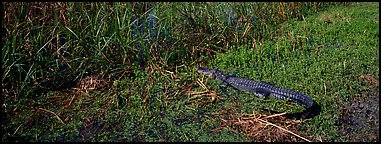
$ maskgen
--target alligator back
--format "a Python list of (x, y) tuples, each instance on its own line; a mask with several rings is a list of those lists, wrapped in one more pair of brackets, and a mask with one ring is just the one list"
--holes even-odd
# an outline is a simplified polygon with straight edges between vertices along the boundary
[(309, 97), (302, 93), (288, 89), (284, 88), (278, 87), (269, 83), (263, 82), (258, 82), (253, 80), (242, 78), (232, 77), (228, 77), (225, 81), (231, 85), (239, 90), (254, 93), (258, 96), (262, 98), (264, 94), (265, 96), (269, 95), (277, 99), (288, 100), (295, 102), (305, 107), (311, 107), (314, 103), (314, 101)]

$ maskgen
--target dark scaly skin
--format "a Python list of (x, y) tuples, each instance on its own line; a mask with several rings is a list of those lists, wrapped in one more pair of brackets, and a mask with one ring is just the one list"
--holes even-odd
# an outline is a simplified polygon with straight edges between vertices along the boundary
[(257, 96), (261, 98), (265, 98), (264, 97), (269, 95), (275, 98), (285, 100), (287, 99), (293, 102), (295, 102), (307, 108), (311, 107), (314, 103), (314, 101), (309, 97), (302, 93), (284, 88), (278, 87), (268, 83), (264, 82), (258, 82), (253, 80), (242, 78), (233, 77), (225, 74), (221, 72), (216, 69), (210, 69), (198, 67), (197, 70), (200, 74), (201, 73), (208, 75), (213, 78), (224, 81), (225, 82), (239, 90), (253, 93)]

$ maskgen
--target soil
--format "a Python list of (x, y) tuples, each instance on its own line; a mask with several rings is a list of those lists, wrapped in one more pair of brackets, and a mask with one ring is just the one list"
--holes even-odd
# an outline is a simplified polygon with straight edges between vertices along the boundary
[(338, 123), (343, 126), (341, 130), (342, 135), (344, 141), (359, 142), (379, 141), (379, 83), (377, 79), (370, 75), (362, 75), (361, 77), (364, 82), (372, 84), (371, 88), (365, 90), (359, 94), (356, 94), (354, 99), (347, 104), (344, 108), (341, 109), (342, 113)]

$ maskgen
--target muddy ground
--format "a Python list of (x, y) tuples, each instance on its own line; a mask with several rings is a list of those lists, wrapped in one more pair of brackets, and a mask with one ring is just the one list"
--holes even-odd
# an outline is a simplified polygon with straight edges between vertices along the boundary
[(360, 142), (379, 141), (379, 81), (374, 76), (368, 75), (362, 75), (361, 77), (364, 83), (370, 83), (372, 87), (365, 89), (360, 93), (355, 95), (355, 98), (342, 108), (342, 113), (341, 117), (338, 122), (338, 124), (344, 126), (341, 130), (342, 136), (343, 134), (344, 141)]

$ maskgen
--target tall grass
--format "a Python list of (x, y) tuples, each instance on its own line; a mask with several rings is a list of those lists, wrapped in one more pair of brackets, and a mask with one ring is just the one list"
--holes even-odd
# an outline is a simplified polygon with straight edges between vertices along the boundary
[(212, 57), (215, 53), (227, 51), (231, 46), (248, 45), (266, 39), (273, 39), (280, 31), (282, 23), (294, 18), (301, 19), (312, 10), (315, 11), (319, 8), (339, 3), (204, 3), (61, 3), (43, 3), (39, 2), (31, 3), (19, 2), (21, 3), (3, 3), (4, 8), (2, 61), (2, 92), (9, 96), (32, 96), (36, 93), (52, 89), (60, 89), (72, 86), (84, 76), (96, 73), (106, 76), (112, 76), (116, 78), (133, 75), (132, 69), (142, 69), (146, 67), (148, 62), (160, 63), (164, 69), (170, 69), (183, 64), (188, 65), (195, 61), (205, 61), (202, 57)]

